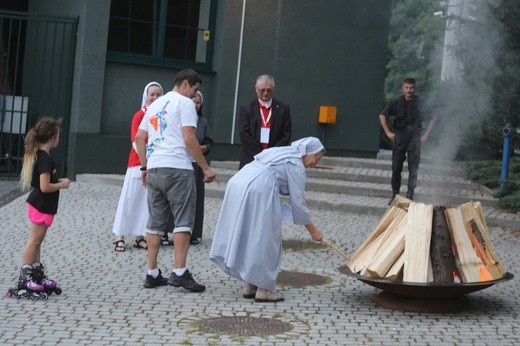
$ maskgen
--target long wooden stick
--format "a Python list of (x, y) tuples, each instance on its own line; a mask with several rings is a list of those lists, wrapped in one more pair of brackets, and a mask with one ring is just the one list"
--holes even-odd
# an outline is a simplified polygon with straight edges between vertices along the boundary
[(350, 260), (350, 256), (340, 249), (334, 244), (326, 240), (323, 240), (323, 242), (324, 244), (338, 252), (339, 254), (348, 260)]

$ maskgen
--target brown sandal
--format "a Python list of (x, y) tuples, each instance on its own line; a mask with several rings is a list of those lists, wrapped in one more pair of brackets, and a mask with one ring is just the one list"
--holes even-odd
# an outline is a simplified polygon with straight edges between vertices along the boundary
[[(147, 241), (143, 238), (139, 239), (136, 239), (134, 245), (135, 248), (138, 248), (147, 250)], [(144, 242), (144, 245), (141, 243)]]
[(115, 243), (115, 248), (113, 249), (117, 252), (124, 252), (125, 250), (125, 241), (123, 240), (118, 240), (113, 243), (114, 245)]

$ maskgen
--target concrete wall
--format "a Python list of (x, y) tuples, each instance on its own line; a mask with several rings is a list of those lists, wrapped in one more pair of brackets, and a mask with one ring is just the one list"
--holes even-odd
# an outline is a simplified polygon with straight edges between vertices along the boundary
[[(106, 68), (102, 106), (101, 128), (99, 134), (103, 138), (96, 137), (107, 146), (115, 146), (124, 150), (109, 148), (112, 153), (109, 166), (105, 168), (108, 172), (120, 172), (125, 169), (129, 151), (131, 147), (130, 138), (130, 130), (132, 117), (141, 107), (141, 101), (144, 88), (150, 81), (156, 81), (160, 83), (165, 93), (172, 90), (174, 77), (178, 70), (158, 67), (146, 67), (130, 64), (107, 62)], [(214, 74), (199, 73), (203, 80), (201, 88), (204, 98), (203, 113), (209, 121), (215, 121), (212, 110), (213, 100), (212, 95)], [(84, 155), (91, 156), (90, 148), (85, 148)], [(82, 171), (90, 168), (85, 166), (80, 166)]]
[[(31, 0), (29, 4), (29, 12), (56, 16), (79, 17), (72, 97), (70, 128), (70, 139), (68, 151), (68, 172), (70, 176), (74, 176), (77, 165), (84, 165), (97, 157), (80, 157), (77, 153), (81, 148), (89, 143), (77, 142), (78, 133), (99, 134), (101, 129), (101, 107), (103, 99), (104, 81), (106, 58), (106, 49), (108, 30), (110, 6), (110, 1), (102, 0), (77, 0), (73, 1), (63, 0)], [(98, 151), (95, 156), (100, 156)]]
[[(390, 3), (373, 0), (331, 0), (324, 2), (308, 0), (288, 0), (282, 1), (270, 0), (261, 2), (247, 1), (242, 57), (239, 82), (238, 105), (247, 102), (255, 97), (253, 86), (257, 75), (264, 73), (272, 74), (276, 81), (276, 92), (275, 96), (289, 104), (293, 118), (293, 139), (311, 135), (320, 137), (328, 148), (352, 152), (363, 152), (368, 155), (378, 152), (379, 138), (379, 127), (377, 117), (380, 111), (385, 73), (387, 32), (390, 15)], [(223, 44), (219, 61), (219, 69), (230, 73), (223, 77), (224, 73), (218, 75), (220, 99), (231, 100), (232, 88), (221, 87), (220, 78), (226, 78), (226, 84), (232, 84), (238, 53), (237, 43), (239, 39), (240, 23), (237, 19), (242, 2), (227, 2), (226, 17), (234, 17), (234, 21), (226, 21)], [(324, 126), (317, 124), (319, 105), (338, 106), (337, 124)], [(226, 120), (216, 129), (222, 139), (230, 137), (229, 102), (217, 107), (217, 116)], [(239, 139), (235, 130), (235, 143)]]
[[(237, 107), (255, 98), (254, 85), (257, 75), (265, 73), (273, 75), (276, 81), (275, 97), (290, 105), (293, 118), (293, 139), (311, 135), (321, 137), (329, 152), (341, 155), (375, 156), (379, 145), (379, 127), (377, 116), (381, 108), (386, 60), (386, 47), (391, 2), (376, 0), (328, 0), (324, 2), (312, 0), (219, 0), (216, 31), (212, 36), (215, 40), (213, 72), (203, 74), (204, 111), (218, 145), (211, 155), (216, 159), (237, 159), (240, 150)], [(69, 171), (74, 173), (91, 172), (121, 173), (125, 171), (128, 152), (130, 120), (139, 107), (143, 88), (151, 79), (160, 82), (165, 90), (171, 90), (173, 77), (178, 70), (106, 61), (106, 40), (108, 32), (110, 1), (100, 0), (31, 0), (31, 8), (57, 15), (80, 16), (73, 93)], [(319, 105), (338, 106), (337, 124), (324, 126), (317, 123)], [(243, 8), (246, 3), (245, 11), (242, 50), (239, 51)]]

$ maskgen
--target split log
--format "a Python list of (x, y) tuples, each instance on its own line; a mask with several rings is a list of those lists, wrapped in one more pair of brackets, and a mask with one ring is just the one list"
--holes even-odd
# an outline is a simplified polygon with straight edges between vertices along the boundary
[[(365, 269), (368, 264), (368, 259), (371, 259), (379, 244), (382, 238), (381, 236), (395, 219), (401, 219), (406, 215), (406, 211), (397, 207), (390, 207), (383, 216), (377, 225), (369, 236), (353, 254), (347, 264), (351, 271), (359, 273), (360, 271)], [(373, 243), (377, 240), (376, 244)]]
[(498, 272), (493, 275), (496, 278), (501, 278), (506, 272), (502, 262), (494, 249), (493, 244), (491, 241), (489, 233), (489, 229), (486, 223), (481, 203), (479, 202), (472, 202), (475, 211), (478, 216), (475, 220), (477, 226), (480, 231), (485, 243), (485, 247), (487, 252), (496, 264)]
[(484, 281), (484, 277), (487, 277), (487, 271), (492, 279), (499, 279), (504, 275), (505, 271), (498, 256), (494, 250), (489, 235), (488, 229), (485, 222), (481, 205), (475, 203), (469, 202), (458, 206), (462, 213), (465, 224), (466, 230), (473, 246), (477, 254), (480, 258), (485, 266), (485, 270), (481, 269), (483, 276), (482, 281)]
[(477, 202), (469, 202), (455, 208), (436, 207), (411, 201), (398, 195), (370, 235), (356, 251), (347, 264), (352, 272), (364, 275), (408, 282), (464, 283), (479, 282), (502, 278), (505, 271), (492, 245), (481, 204)]
[(350, 261), (348, 265), (352, 272), (361, 274), (362, 275), (366, 275), (366, 269), (373, 257), (379, 247), (379, 245), (384, 237), (384, 233), (380, 233), (377, 238), (368, 244), (360, 255), (355, 262)]
[(391, 206), (398, 207), (408, 211), (409, 205), (409, 204), (413, 201), (409, 199), (402, 196), (398, 194), (399, 195), (396, 195), (392, 201)]
[(407, 231), (405, 235), (404, 268), (403, 275), (403, 281), (410, 282), (419, 282), (423, 283), (427, 282), (428, 269), (430, 254), (429, 254), (431, 234), (432, 222), (433, 206), (429, 204), (411, 202), (409, 206), (408, 213), (408, 224)]
[(386, 279), (393, 280), (402, 280), (403, 271), (404, 265), (404, 250), (399, 257), (394, 263), (385, 276)]
[(433, 207), (433, 220), (431, 241), (430, 250), (432, 266), (433, 282), (440, 283), (453, 283), (453, 272), (455, 268), (455, 259), (453, 253), (451, 242), (451, 236), (444, 211), (447, 208), (439, 206)]
[(473, 206), (474, 210), (482, 224), (485, 228), (487, 231), (488, 227), (486, 223), (484, 214), (482, 206), (483, 205), (479, 202), (473, 202), (471, 203)]
[[(361, 270), (361, 275), (373, 276), (374, 275), (381, 277), (386, 273), (378, 274), (374, 274), (375, 271), (369, 272), (368, 268), (375, 260), (380, 261), (388, 252), (384, 249), (394, 239), (398, 229), (401, 229), (407, 222), (407, 213), (400, 209), (396, 216), (388, 226), (386, 230), (380, 234), (376, 241), (369, 245), (366, 252), (364, 252), (361, 263), (363, 266)], [(384, 269), (378, 268), (377, 272), (381, 272)], [(387, 271), (392, 264), (391, 262), (386, 269)], [(393, 257), (394, 261), (398, 257)]]
[(483, 239), (480, 231), (474, 220), (470, 220), (472, 221), (466, 222), (466, 229), (471, 242), (477, 254), (481, 259), (485, 265), (495, 264), (493, 260), (489, 257), (485, 247), (485, 243)]
[(459, 273), (462, 275), (462, 282), (467, 283), (480, 281), (480, 276), (479, 267), (484, 264), (477, 255), (471, 243), (471, 241), (466, 230), (462, 212), (460, 208), (449, 208), (445, 210), (452, 237), (455, 252), (458, 259), (457, 264)]
[(392, 223), (387, 230), (384, 237), (379, 245), (379, 247), (375, 253), (373, 259), (367, 267), (367, 275), (374, 277), (384, 277), (395, 262), (404, 251), (406, 229), (408, 226), (408, 221), (406, 216), (398, 223)]

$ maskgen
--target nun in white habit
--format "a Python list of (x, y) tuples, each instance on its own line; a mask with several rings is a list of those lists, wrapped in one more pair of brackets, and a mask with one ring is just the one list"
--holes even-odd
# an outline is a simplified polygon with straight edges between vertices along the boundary
[(141, 179), (140, 164), (134, 140), (139, 126), (149, 105), (164, 93), (162, 87), (158, 82), (153, 81), (147, 84), (144, 89), (142, 97), (141, 109), (135, 113), (131, 121), (130, 138), (132, 145), (130, 150), (127, 168), (117, 208), (112, 231), (116, 235), (115, 252), (125, 252), (125, 237), (132, 236), (136, 236), (135, 240), (134, 247), (143, 249), (147, 249), (147, 243), (144, 237), (146, 236), (146, 226), (148, 218), (147, 190), (142, 184)]
[(321, 241), (323, 236), (313, 223), (308, 209), (305, 203), (305, 190), (306, 168), (314, 167), (324, 154), (326, 149), (316, 137), (307, 137), (294, 142), (290, 146), (269, 148), (256, 155), (253, 161), (245, 166), (228, 181), (210, 252), (210, 258), (227, 274), (245, 282), (243, 297), (258, 302), (269, 302), (284, 301), (283, 296), (275, 292), (276, 280), (280, 269), (282, 238), (281, 230), (282, 216), (282, 206), (279, 194), (288, 196), (293, 223), (305, 226), (314, 241)]

